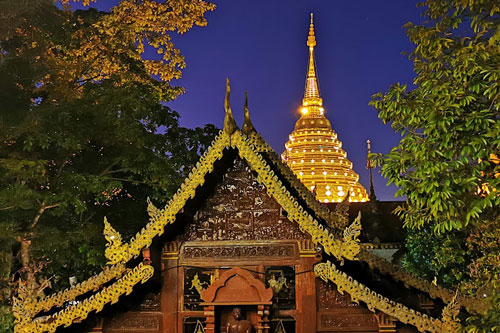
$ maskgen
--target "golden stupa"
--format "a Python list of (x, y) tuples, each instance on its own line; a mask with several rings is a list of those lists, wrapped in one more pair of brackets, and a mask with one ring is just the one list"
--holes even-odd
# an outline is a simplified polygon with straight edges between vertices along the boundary
[(325, 117), (322, 98), (320, 98), (314, 53), (314, 48), (316, 44), (313, 21), (312, 13), (307, 45), (309, 49), (309, 61), (304, 96), (300, 110), (301, 116), (296, 123), (294, 130), (289, 136), (282, 158), (299, 178), (316, 196), (317, 200), (324, 202), (342, 202), (349, 194), (349, 202), (363, 202), (368, 201), (368, 196), (364, 187), (358, 183), (359, 177), (352, 169), (352, 162), (347, 159), (347, 154), (342, 148), (342, 142), (337, 138), (337, 134), (332, 128), (329, 120)]

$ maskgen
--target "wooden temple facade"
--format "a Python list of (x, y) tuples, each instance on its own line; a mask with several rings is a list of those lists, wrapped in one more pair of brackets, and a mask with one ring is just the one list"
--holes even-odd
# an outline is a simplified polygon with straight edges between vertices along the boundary
[(15, 303), (16, 332), (55, 332), (158, 333), (225, 332), (234, 307), (240, 308), (244, 318), (250, 322), (253, 332), (266, 333), (285, 332), (454, 332), (460, 327), (456, 319), (461, 307), (473, 312), (483, 310), (482, 302), (461, 296), (409, 274), (373, 253), (374, 245), (360, 243), (361, 214), (349, 220), (342, 205), (331, 211), (317, 200), (254, 129), (245, 103), (245, 121), (241, 130), (235, 124), (229, 102), (229, 83), (225, 105), (226, 113), (224, 129), (202, 157), (173, 198), (161, 210), (148, 202), (149, 222), (128, 242), (105, 220), (104, 237), (109, 241), (105, 252), (108, 263), (102, 272), (71, 288), (38, 300), (28, 299), (21, 288)]

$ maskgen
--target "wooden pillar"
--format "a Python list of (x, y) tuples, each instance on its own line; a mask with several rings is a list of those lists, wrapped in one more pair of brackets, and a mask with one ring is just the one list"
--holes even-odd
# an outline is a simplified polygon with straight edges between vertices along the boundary
[(178, 292), (178, 282), (179, 270), (178, 266), (179, 244), (176, 242), (166, 243), (162, 256), (162, 280), (161, 303), (161, 309), (163, 313), (163, 329), (165, 333), (177, 333), (178, 331), (182, 332), (182, 327), (178, 328), (178, 301), (179, 297)]
[(205, 332), (208, 333), (215, 333), (215, 306), (211, 305), (204, 307), (204, 315), (206, 319)]
[(258, 324), (255, 328), (256, 333), (269, 333), (270, 327), (269, 323), (270, 305), (258, 305), (257, 308), (257, 318)]
[(257, 308), (257, 325), (255, 328), (256, 333), (263, 333), (264, 331), (264, 305), (258, 305)]
[(300, 263), (297, 267), (296, 273), (301, 272), (308, 272), (302, 274), (296, 275), (296, 288), (297, 306), (298, 314), (296, 318), (296, 333), (315, 333), (317, 324), (316, 278), (313, 269), (314, 264), (320, 260), (315, 251), (313, 242), (309, 240), (303, 240), (299, 242), (299, 249)]
[(264, 318), (263, 325), (264, 327), (263, 332), (265, 333), (269, 333), (270, 329), (269, 321), (270, 309), (270, 305), (265, 305), (264, 308)]
[(379, 333), (396, 333), (396, 324), (397, 320), (394, 318), (381, 312), (378, 312), (376, 316), (378, 321), (379, 331)]

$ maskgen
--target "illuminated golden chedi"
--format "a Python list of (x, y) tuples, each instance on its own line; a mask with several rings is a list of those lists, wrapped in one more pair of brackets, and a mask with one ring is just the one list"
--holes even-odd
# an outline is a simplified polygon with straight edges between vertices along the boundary
[(300, 110), (301, 116), (295, 125), (294, 131), (289, 135), (289, 139), (285, 145), (285, 150), (282, 155), (283, 159), (303, 183), (316, 194), (316, 198), (322, 202), (341, 202), (349, 194), (349, 202), (360, 202), (369, 201), (365, 188), (358, 183), (359, 177), (352, 169), (352, 162), (347, 159), (347, 154), (342, 148), (342, 142), (338, 140), (337, 135), (331, 126), (330, 122), (324, 115), (323, 101), (320, 97), (314, 55), (314, 48), (316, 44), (312, 13), (307, 45), (309, 49), (309, 62), (303, 101)]

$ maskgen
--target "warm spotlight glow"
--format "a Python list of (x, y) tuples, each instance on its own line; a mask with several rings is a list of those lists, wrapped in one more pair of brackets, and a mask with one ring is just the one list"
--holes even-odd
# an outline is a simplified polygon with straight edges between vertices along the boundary
[(304, 108), (301, 109), (301, 113), (304, 115), (306, 115), (308, 113), (308, 109), (304, 107)]

